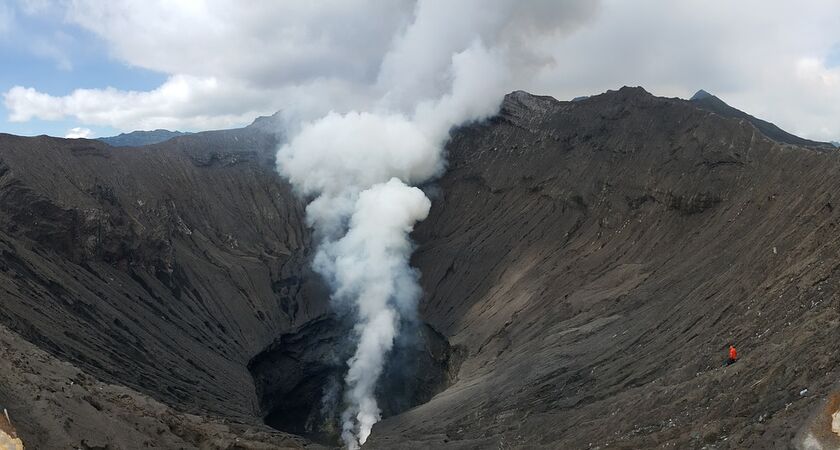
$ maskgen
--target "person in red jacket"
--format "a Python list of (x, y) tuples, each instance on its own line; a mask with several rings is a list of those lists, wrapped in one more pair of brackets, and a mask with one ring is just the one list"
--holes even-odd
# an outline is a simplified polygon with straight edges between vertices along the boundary
[(734, 345), (735, 344), (730, 344), (729, 347), (729, 355), (727, 365), (730, 365), (736, 362), (738, 358), (738, 354), (737, 350)]

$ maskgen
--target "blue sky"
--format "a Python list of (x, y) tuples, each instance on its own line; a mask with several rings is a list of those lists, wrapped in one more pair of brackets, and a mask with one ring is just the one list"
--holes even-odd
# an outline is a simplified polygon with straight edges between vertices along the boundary
[[(166, 75), (126, 64), (109, 56), (106, 44), (96, 36), (77, 26), (67, 23), (57, 14), (27, 14), (17, 5), (11, 4), (6, 7), (13, 17), (7, 30), (0, 35), (0, 59), (4, 67), (0, 74), (0, 91), (6, 92), (14, 86), (36, 86), (38, 90), (56, 96), (65, 95), (78, 88), (96, 88), (110, 86), (124, 90), (148, 90), (157, 87), (166, 79)], [(84, 127), (92, 130), (97, 137), (118, 134), (117, 130), (110, 126), (84, 124), (75, 119), (53, 120), (34, 119), (16, 123), (8, 120), (9, 112), (4, 104), (0, 103), (0, 132), (22, 135), (36, 135), (43, 134), (62, 136), (73, 127)]]
[[(28, 135), (47, 134), (64, 137), (74, 127), (89, 129), (94, 137), (134, 130), (162, 128), (194, 131), (245, 126), (257, 116), (283, 110), (295, 120), (312, 120), (331, 111), (371, 108), (391, 75), (389, 49), (399, 42), (402, 26), (413, 17), (416, 0), (339, 0), (322, 2), (205, 0), (0, 0), (0, 132)], [(526, 68), (513, 67), (508, 90), (521, 89), (562, 99), (598, 93), (625, 85), (640, 86), (657, 95), (687, 98), (703, 88), (738, 108), (806, 138), (840, 141), (840, 1), (812, 0), (801, 3), (778, 0), (568, 0), (560, 3), (549, 0), (533, 0), (527, 4), (552, 24), (538, 23), (536, 28), (553, 30), (528, 36)], [(395, 74), (402, 83), (392, 84), (388, 98), (419, 99), (429, 87), (412, 83), (422, 68), (418, 57), (409, 73)], [(487, 0), (491, 6), (468, 12), (469, 1), (437, 8), (452, 17), (461, 13), (485, 19), (510, 7), (510, 0)], [(431, 33), (425, 44), (438, 46), (437, 39), (457, 39), (465, 27), (456, 26)], [(481, 40), (490, 41), (502, 38), (482, 31)], [(413, 54), (422, 56), (422, 45)]]

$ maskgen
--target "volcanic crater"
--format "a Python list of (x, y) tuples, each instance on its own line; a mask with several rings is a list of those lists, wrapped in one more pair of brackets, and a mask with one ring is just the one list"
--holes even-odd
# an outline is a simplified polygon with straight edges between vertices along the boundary
[[(422, 273), (418, 324), (406, 324), (377, 391), (384, 418), (375, 425), (365, 448), (636, 448), (670, 444), (678, 448), (761, 448), (831, 441), (830, 419), (840, 377), (840, 350), (835, 343), (840, 322), (840, 240), (837, 233), (840, 154), (821, 143), (803, 140), (708, 97), (690, 100), (656, 97), (639, 88), (624, 88), (570, 103), (517, 91), (506, 97), (496, 117), (451, 131), (447, 172), (425, 188), (432, 200), (432, 212), (411, 234), (417, 246), (410, 263)], [(98, 141), (0, 135), (0, 402), (27, 448), (316, 448), (335, 445), (341, 383), (353, 326), (333, 311), (324, 282), (312, 270), (313, 236), (306, 224), (303, 202), (274, 170), (274, 153), (283, 139), (262, 119), (243, 129), (197, 133), (146, 146), (119, 149)], [(735, 341), (742, 355), (737, 365), (724, 366), (726, 344)]]

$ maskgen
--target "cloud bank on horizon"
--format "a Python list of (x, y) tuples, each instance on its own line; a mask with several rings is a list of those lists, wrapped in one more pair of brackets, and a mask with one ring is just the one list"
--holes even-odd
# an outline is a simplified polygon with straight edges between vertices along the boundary
[(72, 139), (87, 138), (91, 138), (93, 134), (92, 130), (86, 128), (80, 127), (72, 127), (64, 136), (64, 138)]
[[(413, 66), (420, 76), (400, 78), (401, 92), (390, 93), (393, 104), (407, 104), (440, 88), (441, 80), (417, 84), (428, 67), (420, 66), (435, 49), (420, 44), (399, 61), (387, 56), (413, 18), (415, 0), (330, 0), (318, 2), (250, 1), (247, 6), (232, 0), (182, 1), (0, 0), (0, 51), (33, 20), (53, 19), (69, 30), (94, 37), (111, 63), (159, 73), (162, 81), (150, 90), (121, 86), (119, 79), (93, 86), (80, 76), (76, 87), (59, 89), (29, 80), (33, 78), (13, 67), (0, 80), (7, 125), (39, 121), (69, 121), (80, 127), (107, 126), (121, 131), (161, 128), (193, 130), (241, 126), (258, 116), (284, 109), (296, 117), (319, 117), (331, 110), (339, 112), (368, 108), (380, 100), (384, 85), (395, 85), (391, 67)], [(530, 35), (532, 52), (518, 64), (522, 72), (512, 74), (509, 87), (567, 99), (628, 85), (640, 85), (657, 95), (688, 97), (700, 87), (717, 95), (734, 106), (774, 122), (791, 132), (817, 140), (840, 139), (840, 4), (834, 0), (816, 0), (800, 3), (772, 0), (690, 0), (679, 2), (660, 0), (573, 0), (564, 2), (531, 1), (525, 9), (564, 10), (564, 15), (545, 14), (527, 25), (535, 29), (553, 26), (563, 33)], [(67, 48), (77, 42), (70, 32), (48, 37), (30, 50), (36, 58), (52, 58), (70, 80), (82, 69)], [(463, 28), (457, 21), (466, 2), (451, 2), (442, 10), (436, 33), (456, 39)], [(495, 13), (518, 15), (518, 9), (494, 11), (491, 4), (469, 13), (479, 28)]]

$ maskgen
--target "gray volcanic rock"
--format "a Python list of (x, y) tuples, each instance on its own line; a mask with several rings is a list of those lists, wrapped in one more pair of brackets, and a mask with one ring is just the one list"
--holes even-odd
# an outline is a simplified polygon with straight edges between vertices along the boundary
[[(497, 117), (452, 131), (447, 174), (425, 188), (434, 197), (430, 217), (418, 226), (413, 264), (422, 272), (423, 361), (408, 402), (392, 401), (403, 374), (387, 374), (380, 396), (391, 413), (375, 427), (365, 448), (645, 448), (668, 444), (677, 448), (786, 448), (808, 437), (830, 443), (822, 418), (840, 375), (840, 349), (835, 345), (840, 318), (836, 197), (840, 155), (815, 146), (798, 146), (769, 136), (749, 119), (713, 112), (698, 102), (654, 97), (640, 88), (625, 88), (570, 103), (518, 92), (508, 95)], [(315, 446), (310, 441), (267, 427), (265, 420), (289, 432), (308, 423), (288, 412), (311, 415), (320, 387), (306, 381), (341, 369), (340, 325), (331, 324), (326, 288), (308, 268), (313, 246), (301, 202), (273, 171), (277, 134), (252, 126), (243, 129), (200, 133), (137, 149), (116, 149), (96, 141), (0, 136), (0, 340), (5, 351), (0, 374), (0, 407), (8, 408), (24, 443), (35, 448), (131, 447), (134, 442), (169, 448), (265, 448)], [(727, 344), (734, 340), (743, 356), (735, 365), (724, 367)]]
[(714, 97), (713, 95), (708, 92), (704, 90), (700, 89), (688, 100), (693, 101), (699, 101), (707, 99)]

